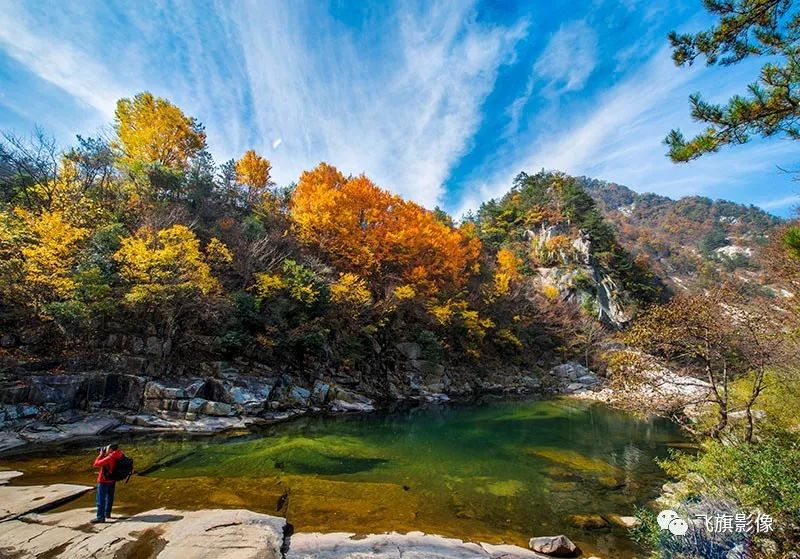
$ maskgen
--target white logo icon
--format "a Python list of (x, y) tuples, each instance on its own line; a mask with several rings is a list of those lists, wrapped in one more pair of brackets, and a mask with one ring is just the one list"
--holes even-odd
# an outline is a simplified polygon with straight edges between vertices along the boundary
[(679, 517), (678, 513), (672, 510), (663, 510), (657, 517), (658, 526), (663, 530), (669, 530), (673, 535), (682, 536), (688, 532), (688, 523)]

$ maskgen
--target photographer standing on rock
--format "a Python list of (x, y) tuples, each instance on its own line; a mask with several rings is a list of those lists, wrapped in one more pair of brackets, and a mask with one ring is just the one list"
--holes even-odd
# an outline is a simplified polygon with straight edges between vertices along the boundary
[(106, 518), (110, 518), (114, 499), (116, 479), (112, 478), (112, 473), (115, 469), (119, 460), (123, 457), (123, 453), (119, 449), (117, 444), (111, 444), (100, 449), (98, 456), (94, 459), (94, 467), (99, 468), (96, 498), (97, 511), (96, 518), (91, 520), (92, 523), (104, 523)]

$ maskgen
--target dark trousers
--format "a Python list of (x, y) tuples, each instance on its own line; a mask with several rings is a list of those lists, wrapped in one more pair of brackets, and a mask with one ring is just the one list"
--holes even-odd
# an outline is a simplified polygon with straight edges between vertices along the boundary
[(111, 515), (115, 491), (115, 483), (98, 483), (96, 495), (97, 517), (99, 519), (109, 518)]

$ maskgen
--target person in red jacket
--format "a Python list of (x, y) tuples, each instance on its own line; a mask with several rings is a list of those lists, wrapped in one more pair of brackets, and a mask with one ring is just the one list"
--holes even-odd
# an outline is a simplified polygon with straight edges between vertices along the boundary
[(112, 444), (102, 448), (94, 461), (94, 467), (99, 468), (96, 496), (97, 513), (96, 518), (91, 521), (93, 523), (104, 523), (106, 518), (110, 518), (114, 499), (115, 487), (116, 482), (110, 479), (109, 475), (114, 469), (117, 462), (123, 455), (117, 444)]

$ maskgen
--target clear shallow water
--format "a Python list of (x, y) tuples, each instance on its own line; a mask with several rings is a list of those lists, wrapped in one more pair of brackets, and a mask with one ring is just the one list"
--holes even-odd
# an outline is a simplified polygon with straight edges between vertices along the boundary
[[(582, 530), (571, 515), (610, 514), (628, 515), (655, 495), (665, 478), (653, 458), (666, 456), (668, 444), (682, 441), (677, 426), (662, 420), (641, 420), (598, 404), (558, 400), (493, 402), (472, 406), (436, 406), (350, 417), (313, 417), (275, 426), (256, 435), (212, 439), (142, 438), (121, 441), (125, 451), (136, 459), (137, 469), (145, 472), (117, 490), (118, 508), (127, 513), (161, 507), (188, 508), (241, 507), (287, 517), (296, 530), (373, 532), (419, 530), (469, 539), (525, 545), (530, 536), (566, 533), (584, 549), (609, 557), (630, 557), (636, 552), (623, 529)], [(0, 462), (0, 467), (24, 470), (23, 483), (67, 481), (91, 483), (93, 446), (66, 447), (48, 458), (35, 454)], [(90, 495), (69, 506), (90, 506)]]

